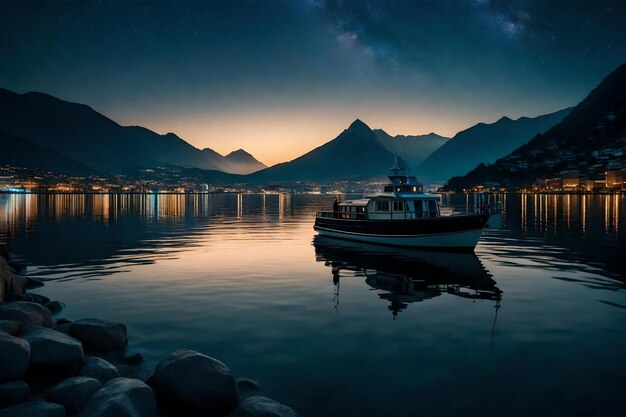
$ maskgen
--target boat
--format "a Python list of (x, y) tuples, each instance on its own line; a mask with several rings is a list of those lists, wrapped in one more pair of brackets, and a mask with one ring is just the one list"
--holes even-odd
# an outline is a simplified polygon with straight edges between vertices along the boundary
[(491, 213), (482, 211), (475, 213), (465, 211), (460, 213), (454, 210), (440, 210), (440, 195), (424, 193), (423, 187), (414, 176), (409, 176), (404, 168), (399, 168), (396, 157), (389, 177), (390, 183), (384, 186), (383, 192), (364, 195), (361, 199), (348, 200), (334, 204), (333, 210), (317, 212), (313, 229), (320, 235), (337, 238), (378, 244), (436, 250), (473, 252)]

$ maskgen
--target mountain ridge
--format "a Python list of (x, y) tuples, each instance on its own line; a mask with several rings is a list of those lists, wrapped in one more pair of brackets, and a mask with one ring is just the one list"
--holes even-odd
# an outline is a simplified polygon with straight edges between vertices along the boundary
[[(65, 156), (102, 173), (122, 173), (138, 166), (156, 166), (164, 164), (220, 170), (221, 155), (217, 158), (211, 158), (172, 132), (161, 135), (141, 126), (123, 126), (85, 104), (66, 101), (45, 93), (33, 92), (19, 94), (0, 87), (0, 130), (39, 146), (51, 149)], [(233, 171), (241, 171), (235, 162), (225, 161), (223, 165), (228, 165)]]
[(620, 166), (626, 168), (626, 84), (626, 64), (622, 64), (607, 76), (557, 124), (545, 132), (538, 134), (527, 143), (489, 165), (481, 164), (466, 174), (451, 179), (448, 188), (453, 189), (468, 188), (480, 183), (491, 182), (504, 183), (508, 186), (515, 187), (532, 184), (537, 178), (553, 177), (564, 171), (574, 171), (588, 179), (596, 179), (602, 176), (606, 170)]
[(417, 175), (425, 182), (444, 182), (454, 176), (464, 174), (481, 163), (490, 163), (507, 154), (517, 147), (527, 142), (538, 133), (545, 131), (559, 122), (571, 111), (572, 107), (535, 117), (523, 116), (515, 119), (505, 116), (490, 124), (482, 122), (476, 124), (458, 133), (451, 139), (425, 159), (417, 168)]

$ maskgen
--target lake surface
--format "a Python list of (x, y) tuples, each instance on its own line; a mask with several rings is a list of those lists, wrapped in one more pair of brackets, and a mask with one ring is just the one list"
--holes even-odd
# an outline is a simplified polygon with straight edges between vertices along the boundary
[[(303, 417), (334, 416), (626, 416), (626, 196), (535, 195), (492, 195), (507, 207), (501, 229), (488, 230), (473, 255), (399, 250), (316, 238), (312, 226), (316, 210), (330, 206), (334, 195), (215, 195), (0, 195), (0, 240), (9, 242), (9, 249), (28, 261), (30, 274), (49, 281), (41, 292), (68, 305), (60, 316), (72, 319), (95, 316), (124, 322), (129, 326), (130, 350), (143, 353), (151, 363), (184, 346), (223, 360), (235, 375), (257, 379), (266, 394), (295, 408)], [(465, 195), (455, 195), (451, 202), (465, 204)]]

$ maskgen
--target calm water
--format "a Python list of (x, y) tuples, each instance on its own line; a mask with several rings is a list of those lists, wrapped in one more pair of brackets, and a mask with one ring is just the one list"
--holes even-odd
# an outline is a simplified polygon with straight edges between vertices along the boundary
[[(330, 206), (333, 196), (275, 195), (138, 196), (29, 195), (0, 197), (0, 240), (8, 240), (10, 249), (28, 261), (31, 274), (50, 281), (42, 292), (67, 304), (62, 316), (73, 319), (92, 315), (128, 323), (132, 349), (155, 361), (181, 346), (198, 350), (225, 361), (236, 375), (257, 379), (267, 395), (293, 406), (304, 416), (529, 416), (622, 416), (626, 414), (626, 217), (625, 196), (496, 196), (507, 207), (502, 229), (487, 231), (473, 255), (432, 253), (362, 246), (315, 238), (312, 224), (316, 209)], [(455, 196), (456, 203), (464, 203), (464, 196)]]

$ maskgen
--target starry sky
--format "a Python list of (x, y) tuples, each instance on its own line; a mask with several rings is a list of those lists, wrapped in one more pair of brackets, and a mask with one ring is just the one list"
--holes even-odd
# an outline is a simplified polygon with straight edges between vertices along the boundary
[(161, 133), (174, 132), (198, 148), (210, 147), (224, 154), (242, 147), (267, 164), (290, 160), (334, 137), (358, 117), (374, 128), (380, 127), (392, 134), (417, 134), (433, 132), (449, 136), (477, 122), (492, 122), (502, 117), (535, 116), (577, 104), (608, 73), (626, 61), (626, 2), (622, 0), (345, 0), (85, 1), (30, 1), (0, 0), (0, 86), (17, 92), (42, 91), (67, 100), (85, 103), (123, 125), (141, 125)]

